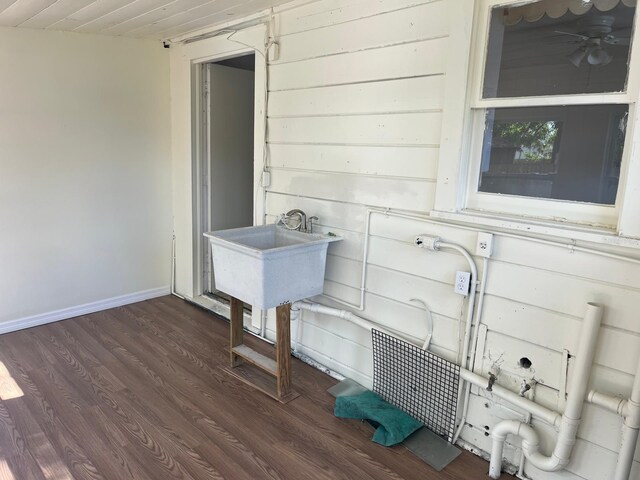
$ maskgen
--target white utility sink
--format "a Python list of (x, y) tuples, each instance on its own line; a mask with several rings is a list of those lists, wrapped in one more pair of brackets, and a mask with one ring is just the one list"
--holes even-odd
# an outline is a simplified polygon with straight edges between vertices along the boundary
[(323, 293), (323, 287), (328, 244), (342, 239), (341, 237), (319, 234), (313, 234), (290, 230), (274, 225), (267, 225), (209, 232), (204, 234), (210, 241), (212, 252), (216, 288), (247, 303), (262, 309), (267, 309), (313, 296)]

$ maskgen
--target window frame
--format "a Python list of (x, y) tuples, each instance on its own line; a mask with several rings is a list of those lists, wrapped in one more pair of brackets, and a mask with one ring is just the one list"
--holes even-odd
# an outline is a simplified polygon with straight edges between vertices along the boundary
[[(454, 132), (443, 134), (442, 153), (456, 153), (459, 159), (457, 166), (444, 166), (439, 170), (437, 195), (433, 215), (451, 218), (460, 213), (459, 221), (466, 219), (474, 223), (483, 223), (483, 217), (510, 221), (515, 218), (523, 222), (545, 223), (549, 226), (559, 226), (561, 231), (573, 228), (582, 231), (586, 228), (633, 237), (640, 237), (640, 205), (640, 201), (640, 125), (637, 105), (640, 76), (640, 27), (633, 30), (627, 82), (625, 92), (499, 98), (483, 98), (482, 91), (487, 57), (491, 12), (493, 8), (533, 3), (537, 0), (460, 0), (458, 15), (465, 11), (474, 21), (465, 25), (469, 31), (452, 35), (451, 55), (463, 57), (468, 64), (460, 65), (449, 62), (450, 72), (455, 75), (465, 75), (466, 93), (464, 109), (460, 112), (460, 102), (447, 98), (447, 105), (458, 109), (445, 116), (445, 125), (457, 129), (460, 136), (459, 143), (452, 139)], [(569, 201), (477, 192), (485, 124), (484, 119), (486, 111), (491, 108), (587, 105), (594, 104), (628, 104), (629, 112), (617, 197), (614, 206)], [(447, 95), (454, 95), (452, 87), (461, 85), (461, 78), (452, 78)], [(450, 180), (457, 173), (458, 182), (453, 186)], [(456, 20), (451, 16), (452, 26)]]

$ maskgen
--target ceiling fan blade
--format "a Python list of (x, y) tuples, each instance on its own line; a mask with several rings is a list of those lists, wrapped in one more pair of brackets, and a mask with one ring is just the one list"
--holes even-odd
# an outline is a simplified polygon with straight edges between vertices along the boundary
[(588, 40), (590, 37), (580, 34), (578, 34), (570, 32), (558, 31), (554, 31), (554, 33), (571, 36), (577, 37), (582, 39), (583, 40)]

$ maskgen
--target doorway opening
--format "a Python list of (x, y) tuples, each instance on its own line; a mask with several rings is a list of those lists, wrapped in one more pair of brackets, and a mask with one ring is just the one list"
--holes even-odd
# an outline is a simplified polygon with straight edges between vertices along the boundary
[[(202, 179), (202, 221), (203, 231), (211, 231), (252, 226), (254, 222), (255, 193), (254, 188), (254, 156), (255, 54), (248, 54), (202, 65), (202, 108), (201, 113), (202, 163), (201, 167)], [(228, 304), (229, 297), (216, 289), (209, 241), (200, 235), (202, 257), (202, 293), (215, 302)]]

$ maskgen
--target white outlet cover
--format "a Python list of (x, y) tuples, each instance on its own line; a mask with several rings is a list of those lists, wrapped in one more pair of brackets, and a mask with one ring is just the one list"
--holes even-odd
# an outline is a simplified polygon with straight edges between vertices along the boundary
[(454, 287), (454, 292), (461, 295), (465, 296), (469, 294), (470, 287), (471, 273), (463, 271), (457, 271), (456, 273)]
[(476, 246), (476, 255), (486, 258), (491, 258), (493, 251), (493, 234), (484, 232), (479, 232), (478, 234)]

